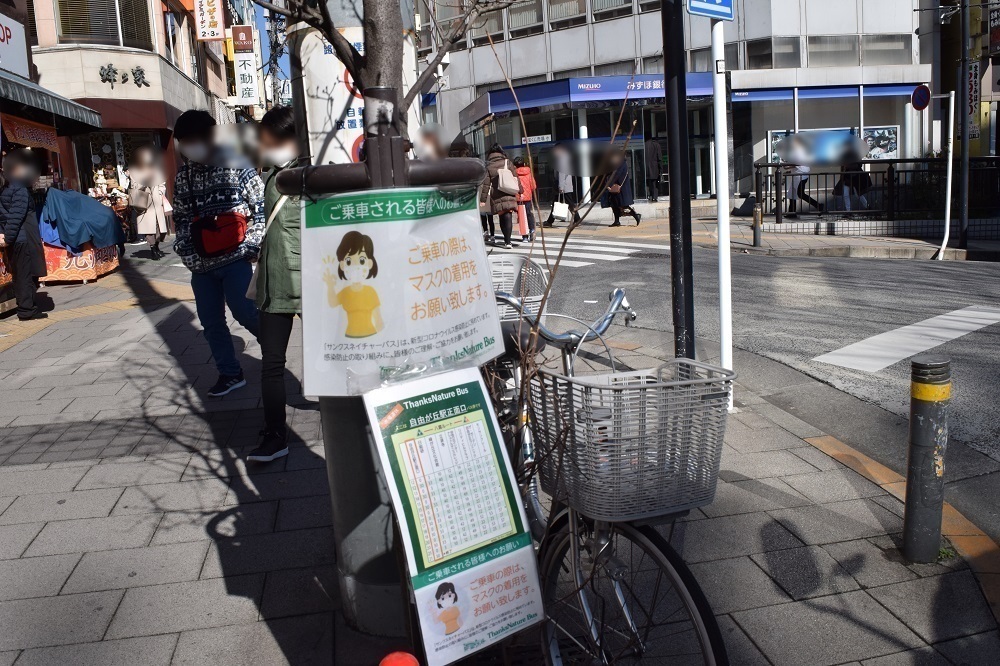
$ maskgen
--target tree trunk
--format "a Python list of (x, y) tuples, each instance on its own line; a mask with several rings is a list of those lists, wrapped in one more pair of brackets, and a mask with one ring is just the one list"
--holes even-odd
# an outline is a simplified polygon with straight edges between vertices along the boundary
[(361, 79), (366, 87), (378, 86), (395, 88), (397, 92), (396, 110), (401, 133), (406, 137), (406, 109), (402, 108), (402, 100), (405, 93), (402, 89), (403, 27), (400, 3), (396, 0), (364, 0), (364, 14), (365, 56)]

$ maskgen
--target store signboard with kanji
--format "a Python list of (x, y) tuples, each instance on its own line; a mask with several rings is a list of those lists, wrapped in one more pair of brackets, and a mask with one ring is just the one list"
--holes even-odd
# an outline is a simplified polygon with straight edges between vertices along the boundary
[(221, 41), (225, 39), (224, 8), (222, 0), (194, 0), (194, 18), (196, 37), (198, 41)]
[(480, 365), (503, 353), (503, 344), (488, 262), (481, 236), (476, 186), (465, 186), (439, 190), (435, 188), (372, 190), (335, 195), (304, 203), (302, 218), (302, 254), (304, 330), (304, 388), (306, 395), (325, 396), (359, 395), (391, 379), (425, 370), (432, 372)]
[(544, 619), (534, 550), (520, 496), (488, 393), (478, 370), (471, 367), (376, 390), (364, 395), (366, 409), (399, 525), (421, 630), (428, 666), (441, 666), (455, 662)]

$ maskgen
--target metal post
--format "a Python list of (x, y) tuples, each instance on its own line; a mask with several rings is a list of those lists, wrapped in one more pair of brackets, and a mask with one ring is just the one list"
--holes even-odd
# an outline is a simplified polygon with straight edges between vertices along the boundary
[(783, 224), (783, 210), (785, 186), (785, 174), (783, 168), (777, 167), (775, 175), (776, 188), (775, 197), (775, 224)]
[(694, 307), (692, 273), (692, 261), (691, 178), (689, 162), (689, 138), (686, 102), (686, 60), (684, 30), (684, 0), (661, 0), (661, 10), (666, 98), (666, 117), (667, 121), (671, 263), (672, 307), (675, 344), (675, 355), (680, 358), (694, 358)]
[[(728, 135), (727, 90), (725, 68), (725, 50), (724, 21), (712, 20), (712, 53), (714, 64), (713, 87), (714, 134), (715, 146), (715, 182), (717, 207), (718, 261), (720, 324), (720, 365), (728, 370), (733, 368), (731, 259), (730, 236), (730, 197)], [(729, 391), (729, 410), (733, 409), (733, 392)]]
[(755, 170), (755, 184), (757, 201), (754, 209), (753, 226), (753, 247), (761, 247), (762, 240), (761, 236), (762, 232), (763, 216), (764, 207), (763, 198), (764, 194), (763, 185), (764, 178), (762, 168), (758, 165)]
[(945, 219), (943, 240), (942, 245), (937, 257), (938, 260), (943, 260), (950, 237), (950, 233), (952, 210), (952, 204), (954, 157), (955, 111), (955, 91), (951, 91), (948, 96), (949, 102), (949, 113), (948, 118), (949, 128), (947, 146)]
[(948, 409), (951, 392), (951, 376), (950, 361), (943, 356), (924, 355), (913, 358), (911, 365), (911, 403), (909, 427), (909, 442), (903, 535), (903, 556), (912, 563), (936, 563), (940, 547), (942, 512), (944, 497), (944, 460), (948, 438)]
[(895, 212), (896, 204), (895, 200), (896, 192), (896, 170), (894, 164), (889, 164), (886, 174), (887, 194), (887, 220), (891, 222), (895, 220)]
[(959, 203), (959, 249), (967, 249), (969, 216), (970, 143), (970, 123), (972, 112), (971, 106), (970, 81), (970, 56), (971, 24), (969, 0), (962, 0), (961, 5), (962, 34), (960, 46), (961, 52), (961, 88), (963, 97), (962, 110), (961, 151), (961, 169)]

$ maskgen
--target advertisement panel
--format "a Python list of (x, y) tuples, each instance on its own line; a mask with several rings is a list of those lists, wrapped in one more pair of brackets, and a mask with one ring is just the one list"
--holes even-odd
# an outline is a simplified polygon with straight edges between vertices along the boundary
[(194, 0), (194, 22), (197, 41), (221, 41), (225, 40), (224, 7), (221, 0)]

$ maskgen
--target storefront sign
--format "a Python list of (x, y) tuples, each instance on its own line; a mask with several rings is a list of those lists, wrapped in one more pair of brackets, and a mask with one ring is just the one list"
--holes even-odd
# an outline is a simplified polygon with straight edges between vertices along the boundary
[(989, 10), (989, 51), (990, 55), (1000, 55), (1000, 8), (993, 8)]
[(967, 84), (967, 89), (969, 109), (969, 139), (980, 139), (980, 122), (981, 78), (980, 61), (974, 60), (969, 63), (969, 78)]
[(249, 105), (255, 105), (259, 102), (258, 81), (255, 53), (234, 53), (234, 68), (236, 79), (236, 89), (235, 104), (240, 106)]
[[(862, 158), (866, 160), (887, 159), (899, 159), (899, 125), (893, 126), (884, 126), (866, 127), (863, 132), (863, 138), (868, 146), (868, 151)], [(768, 160), (775, 163), (783, 161), (777, 149), (779, 143), (795, 133), (791, 128), (784, 130), (768, 130), (769, 144)], [(824, 128), (818, 129), (801, 130), (798, 134), (807, 134), (819, 132), (826, 133), (839, 132), (856, 135), (857, 128)]]
[(478, 369), (466, 369), (377, 390), (365, 395), (366, 408), (400, 528), (427, 658), (427, 666), (440, 666), (457, 661), (544, 619), (535, 557), (519, 493), (488, 394)]
[(330, 196), (305, 205), (303, 212), (302, 252), (304, 329), (304, 387), (307, 395), (328, 396), (356, 395), (380, 386), (387, 377), (423, 365), (439, 370), (478, 366), (503, 352), (499, 320), (479, 221), (477, 187), (452, 190), (422, 189), (373, 190)]
[(233, 48), (235, 52), (254, 52), (254, 35), (252, 26), (248, 25), (237, 25), (232, 27)]
[(222, 0), (194, 0), (194, 18), (197, 40), (202, 41), (221, 41), (225, 39), (224, 13)]
[(551, 142), (552, 140), (551, 134), (546, 134), (544, 135), (537, 135), (525, 137), (522, 137), (521, 141), (522, 145)]
[(55, 128), (7, 114), (0, 114), (0, 125), (9, 141), (26, 146), (41, 148), (54, 152), (59, 152), (56, 132)]
[(28, 63), (28, 47), (25, 37), (25, 33), (23, 25), (6, 16), (0, 15), (0, 69), (14, 73), (26, 78), (30, 78)]

